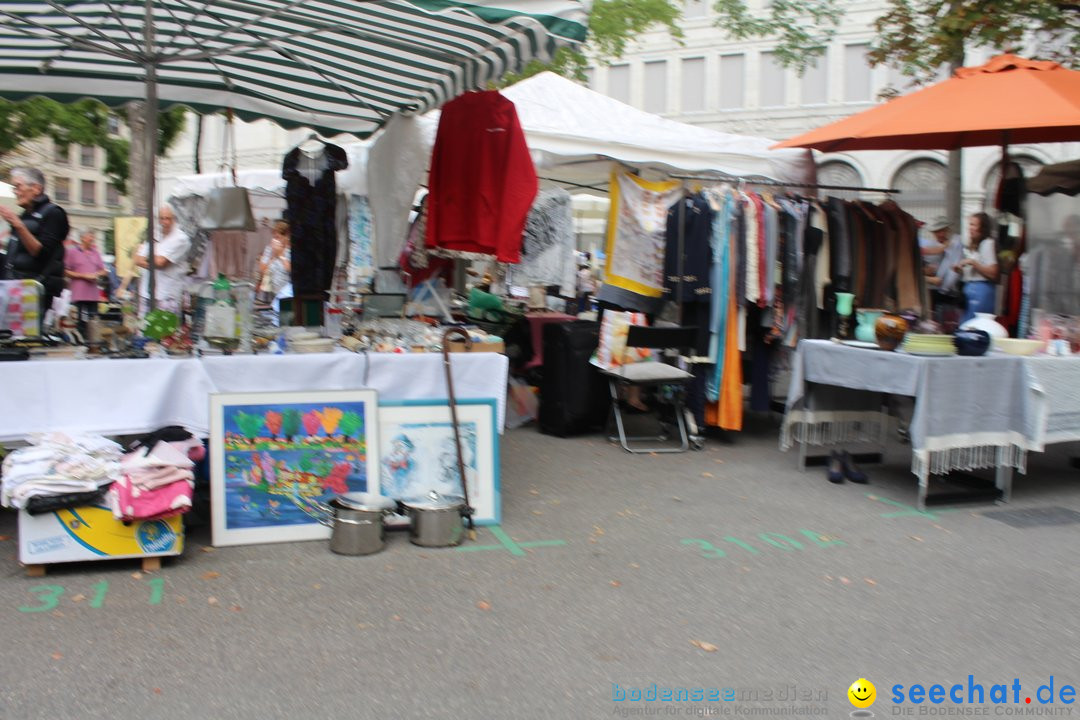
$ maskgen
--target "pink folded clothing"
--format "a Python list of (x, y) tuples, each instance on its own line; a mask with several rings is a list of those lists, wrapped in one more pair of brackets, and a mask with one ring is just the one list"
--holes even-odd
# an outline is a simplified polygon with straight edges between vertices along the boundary
[(193, 481), (194, 477), (193, 471), (169, 466), (147, 467), (130, 469), (125, 474), (136, 488), (144, 490), (153, 490), (182, 480)]
[(118, 519), (124, 521), (141, 521), (166, 518), (187, 512), (192, 507), (193, 482), (185, 478), (153, 489), (143, 488), (134, 483), (130, 475), (125, 474), (110, 487), (108, 494), (108, 501), (114, 515)]

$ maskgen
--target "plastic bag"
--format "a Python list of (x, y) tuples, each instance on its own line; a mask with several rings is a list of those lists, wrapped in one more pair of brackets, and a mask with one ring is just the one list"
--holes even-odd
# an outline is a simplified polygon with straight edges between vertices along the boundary
[(506, 405), (506, 428), (511, 429), (519, 427), (537, 419), (539, 401), (533, 387), (529, 385), (522, 379), (511, 377), (508, 382)]

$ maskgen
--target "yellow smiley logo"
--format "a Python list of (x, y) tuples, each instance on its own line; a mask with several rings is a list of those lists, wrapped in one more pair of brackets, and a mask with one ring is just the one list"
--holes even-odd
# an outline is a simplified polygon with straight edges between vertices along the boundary
[(873, 704), (876, 697), (876, 689), (874, 685), (864, 678), (860, 678), (851, 685), (848, 690), (848, 697), (853, 706), (857, 708), (866, 708)]

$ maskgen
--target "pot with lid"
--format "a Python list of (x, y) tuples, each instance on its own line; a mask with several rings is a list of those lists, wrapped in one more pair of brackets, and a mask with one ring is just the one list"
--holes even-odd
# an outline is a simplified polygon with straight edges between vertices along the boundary
[(318, 521), (331, 528), (330, 549), (336, 553), (346, 555), (365, 555), (374, 553), (383, 549), (385, 544), (385, 535), (383, 521), (384, 516), (393, 509), (393, 500), (366, 493), (348, 493), (332, 499), (327, 505), (318, 504), (324, 514)]
[(426, 495), (415, 499), (404, 500), (400, 503), (410, 520), (410, 541), (414, 544), (427, 547), (447, 547), (460, 545), (466, 532), (464, 522), (471, 512), (463, 497), (451, 495), (442, 495), (433, 490)]

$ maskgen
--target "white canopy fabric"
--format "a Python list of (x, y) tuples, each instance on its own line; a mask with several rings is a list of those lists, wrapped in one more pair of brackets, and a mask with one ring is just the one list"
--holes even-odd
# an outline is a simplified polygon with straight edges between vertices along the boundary
[(665, 172), (700, 173), (717, 172), (744, 178), (761, 178), (796, 183), (813, 183), (815, 178), (814, 162), (811, 153), (802, 151), (790, 152), (770, 150), (773, 140), (732, 134), (678, 122), (642, 111), (584, 87), (577, 83), (550, 72), (544, 72), (502, 90), (503, 95), (514, 102), (539, 174), (555, 182), (589, 185), (608, 181), (612, 160), (640, 169), (650, 168)]
[[(551, 72), (544, 72), (499, 91), (513, 102), (543, 185), (566, 187), (569, 191), (606, 188), (614, 162), (663, 175), (674, 173), (719, 173), (747, 179), (768, 179), (793, 183), (814, 183), (816, 175), (812, 153), (807, 150), (769, 150), (774, 140), (726, 133), (669, 120), (626, 105)], [(397, 201), (372, 196), (377, 264), (393, 265), (401, 248), (415, 186), (421, 182), (426, 165), (417, 163), (415, 157), (430, 158), (440, 114), (436, 111), (416, 118), (398, 118), (375, 137), (368, 165), (368, 187), (396, 188)], [(339, 192), (358, 192), (348, 183), (342, 185), (339, 175)]]
[[(234, 185), (231, 174), (221, 172), (182, 176), (175, 178), (167, 189), (167, 197), (184, 197), (192, 195), (207, 196), (213, 188)], [(280, 169), (251, 169), (238, 171), (235, 184), (248, 190), (279, 194), (284, 194), (285, 183)], [(166, 181), (161, 184), (165, 185), (170, 181)]]
[[(566, 187), (570, 190), (606, 187), (614, 162), (663, 175), (674, 173), (719, 173), (747, 179), (766, 179), (794, 183), (815, 183), (815, 167), (811, 150), (769, 150), (774, 140), (731, 134), (669, 120), (631, 107), (550, 72), (541, 73), (500, 91), (514, 103), (542, 183)], [(370, 196), (375, 220), (375, 261), (380, 266), (394, 265), (403, 244), (417, 184), (421, 184), (434, 141), (439, 115), (436, 110), (421, 117), (395, 117), (371, 142), (369, 153), (366, 142), (350, 152), (350, 169), (337, 174), (338, 193)], [(366, 180), (361, 168), (366, 155)]]

